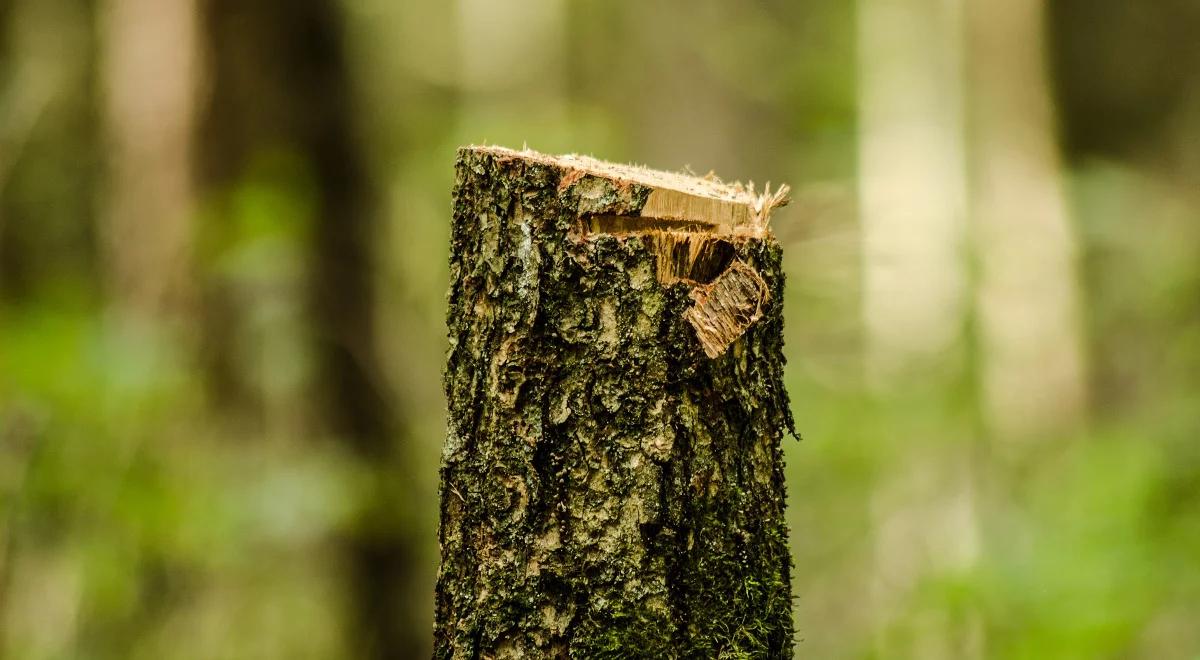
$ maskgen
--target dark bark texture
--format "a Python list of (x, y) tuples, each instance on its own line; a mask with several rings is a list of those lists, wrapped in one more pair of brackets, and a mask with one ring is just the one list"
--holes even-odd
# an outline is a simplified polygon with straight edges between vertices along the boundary
[(783, 380), (781, 247), (772, 237), (730, 239), (731, 255), (758, 272), (770, 292), (757, 321), (724, 353), (709, 359), (685, 317), (696, 282), (659, 283), (653, 241), (643, 234), (578, 234), (579, 218), (590, 215), (636, 216), (651, 190), (641, 185), (572, 170), (564, 165), (481, 148), (461, 149), (457, 163), (448, 319), (450, 346), (445, 381), (450, 417), (441, 475), (441, 563), (436, 598), (435, 658), (791, 658), (792, 622), (781, 441), (792, 425)]

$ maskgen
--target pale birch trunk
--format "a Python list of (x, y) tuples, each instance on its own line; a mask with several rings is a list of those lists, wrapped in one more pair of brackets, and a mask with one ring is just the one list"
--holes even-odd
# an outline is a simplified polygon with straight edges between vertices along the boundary
[(1085, 368), (1081, 343), (1075, 238), (1065, 197), (1044, 54), (1043, 0), (969, 0), (973, 175), (972, 216), (979, 267), (977, 302), (981, 347), (984, 408), (988, 427), (1001, 439), (1031, 438), (1076, 427), (1083, 416), (1086, 397)]
[[(969, 294), (967, 264), (967, 149), (964, 133), (962, 0), (861, 0), (859, 9), (860, 203), (864, 246), (864, 311), (868, 379), (878, 391), (890, 397), (906, 392), (939, 392), (961, 381), (965, 366), (964, 332)], [(870, 503), (876, 531), (872, 594), (878, 631), (897, 627), (906, 632), (898, 638), (880, 637), (881, 655), (930, 658), (978, 658), (983, 642), (977, 620), (955, 623), (933, 612), (909, 613), (905, 604), (924, 577), (968, 568), (978, 557), (977, 505), (970, 461), (971, 437), (954, 438), (955, 429), (944, 429), (945, 438), (894, 436), (887, 440), (908, 447), (878, 486)]]
[(112, 293), (118, 306), (142, 315), (153, 316), (182, 311), (192, 296), (188, 289), (193, 201), (191, 161), (196, 83), (196, 11), (193, 0), (109, 0), (103, 5), (102, 66), (105, 123), (109, 145), (110, 191), (106, 199), (102, 230), (104, 254)]
[(966, 291), (965, 259), (966, 193), (961, 71), (962, 49), (958, 0), (943, 2), (932, 0), (861, 0), (859, 13), (860, 183), (859, 191), (864, 249), (864, 309), (869, 370), (875, 385), (892, 385), (907, 369), (942, 359), (960, 337), (964, 315)]

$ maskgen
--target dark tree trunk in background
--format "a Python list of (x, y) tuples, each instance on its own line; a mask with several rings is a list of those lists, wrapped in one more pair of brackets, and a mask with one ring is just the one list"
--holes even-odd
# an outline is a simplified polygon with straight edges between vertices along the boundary
[(92, 297), (102, 292), (90, 286), (100, 280), (96, 251), (96, 215), (95, 202), (102, 178), (96, 66), (96, 36), (92, 28), (97, 8), (95, 0), (78, 0), (68, 3), (45, 3), (40, 0), (0, 0), (0, 304), (31, 300), (51, 285), (71, 281), (84, 283), (78, 290)]
[[(394, 421), (377, 368), (373, 275), (376, 212), (375, 195), (357, 128), (343, 40), (343, 17), (335, 0), (204, 0), (204, 17), (212, 70), (212, 94), (201, 136), (201, 177), (211, 191), (235, 185), (257, 157), (279, 151), (301, 157), (317, 200), (311, 236), (309, 288), (316, 363), (315, 393), (324, 427), (351, 446), (369, 466), (383, 474), (393, 455)], [(396, 504), (380, 499), (370, 506), (367, 523), (345, 544), (346, 560), (350, 569), (357, 627), (351, 630), (356, 657), (411, 658), (428, 648), (427, 631), (414, 629), (411, 605), (403, 600), (414, 559), (411, 540), (386, 509)], [(226, 314), (238, 312), (229, 298), (216, 291), (209, 297), (217, 390), (237, 379), (229, 359)]]
[(558, 159), (491, 148), (469, 148), (459, 152), (454, 208), (448, 324), (451, 341), (445, 384), (451, 418), (442, 465), (440, 537), (442, 560), (437, 589), (436, 658), (644, 658), (791, 657), (792, 623), (781, 439), (792, 423), (782, 380), (782, 277), (779, 245), (766, 229), (766, 212), (783, 198), (755, 197), (730, 186), (568, 157)]

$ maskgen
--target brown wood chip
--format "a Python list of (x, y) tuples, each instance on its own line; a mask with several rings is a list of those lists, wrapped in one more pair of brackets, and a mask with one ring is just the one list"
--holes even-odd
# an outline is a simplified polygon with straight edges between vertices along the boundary
[(754, 269), (740, 260), (734, 260), (723, 273), (710, 283), (696, 286), (691, 294), (696, 303), (683, 314), (685, 318), (693, 327), (708, 358), (717, 358), (754, 323), (761, 317), (763, 304), (768, 298), (767, 285)]

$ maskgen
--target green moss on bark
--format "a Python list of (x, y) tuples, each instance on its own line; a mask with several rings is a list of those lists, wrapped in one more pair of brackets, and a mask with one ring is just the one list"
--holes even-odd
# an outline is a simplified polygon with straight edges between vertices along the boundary
[(437, 589), (436, 658), (789, 658), (792, 629), (781, 439), (791, 424), (783, 382), (780, 246), (771, 238), (735, 241), (736, 257), (759, 271), (771, 293), (760, 320), (722, 356), (707, 358), (682, 314), (692, 302), (684, 282), (665, 287), (656, 280), (654, 247), (643, 237), (592, 236), (583, 241), (569, 232), (581, 213), (636, 214), (650, 191), (487, 150), (459, 151), (454, 202), (448, 323), (451, 344), (445, 376), (449, 423), (441, 473), (441, 567)]

